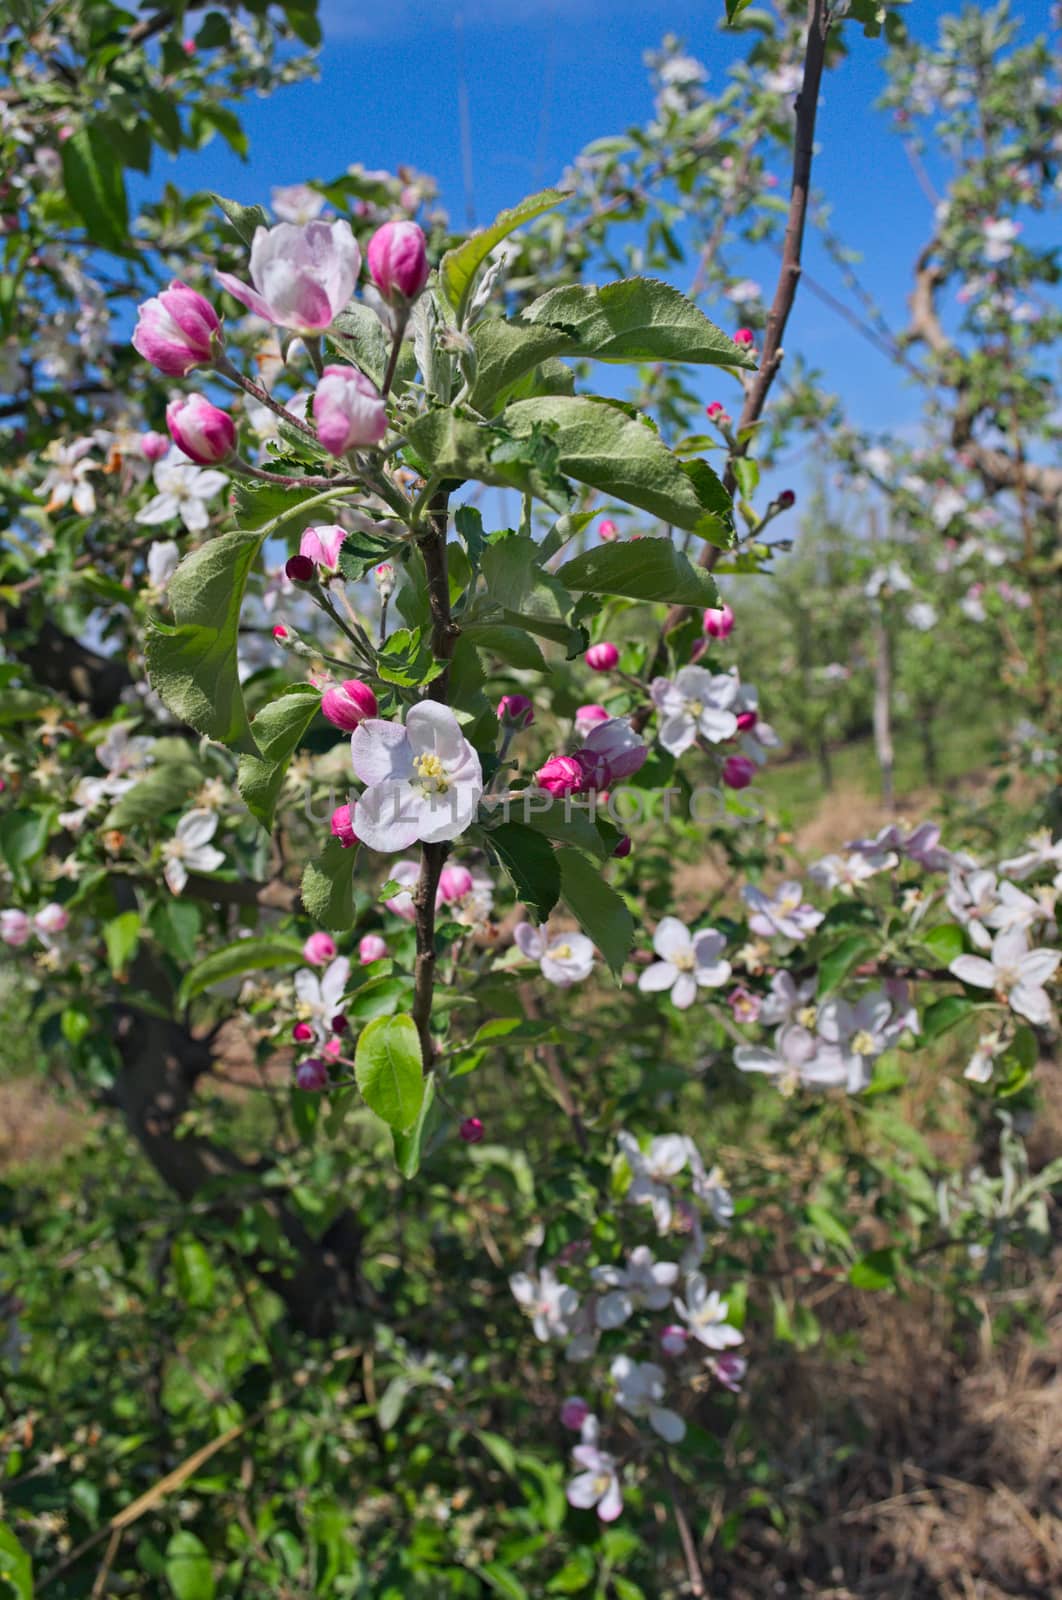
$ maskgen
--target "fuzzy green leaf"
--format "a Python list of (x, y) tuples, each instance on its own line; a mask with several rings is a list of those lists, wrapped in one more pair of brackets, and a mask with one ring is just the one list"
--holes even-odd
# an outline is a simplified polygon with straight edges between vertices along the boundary
[(241, 755), (238, 768), (237, 787), (249, 810), (267, 831), (271, 829), (276, 804), (291, 758), (318, 711), (321, 697), (318, 691), (308, 686), (297, 686), (260, 709), (253, 720), (251, 731), (261, 755)]
[(371, 1109), (393, 1129), (405, 1134), (415, 1126), (425, 1095), (422, 1054), (417, 1029), (412, 1017), (404, 1015), (378, 1018), (366, 1025), (359, 1038), (355, 1053), (355, 1076), (364, 1099)]
[(531, 304), (521, 315), (526, 323), (551, 326), (569, 336), (574, 355), (612, 362), (644, 362), (661, 361), (733, 366), (755, 369), (756, 360), (710, 321), (686, 296), (673, 286), (656, 279), (636, 277), (601, 285), (566, 285), (550, 291)]
[(495, 247), (522, 225), (561, 203), (568, 197), (563, 191), (548, 189), (526, 197), (516, 207), (501, 211), (489, 226), (473, 234), (461, 244), (445, 254), (439, 267), (439, 284), (455, 314), (459, 324), (463, 321), (467, 300), (477, 273)]
[(602, 869), (573, 848), (562, 848), (556, 852), (561, 874), (561, 897), (590, 939), (597, 945), (614, 975), (618, 976), (634, 940), (634, 922), (623, 900), (602, 876)]

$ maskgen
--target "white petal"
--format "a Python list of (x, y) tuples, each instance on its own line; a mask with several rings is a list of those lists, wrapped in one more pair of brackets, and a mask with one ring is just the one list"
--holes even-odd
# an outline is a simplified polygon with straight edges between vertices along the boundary
[(195, 809), (179, 819), (175, 831), (176, 837), (191, 850), (209, 842), (217, 830), (218, 818), (215, 812), (205, 809)]
[(686, 1424), (676, 1413), (666, 1408), (651, 1406), (648, 1413), (649, 1423), (654, 1432), (668, 1443), (675, 1444), (685, 1438)]
[(676, 1008), (685, 1010), (690, 1007), (695, 1001), (697, 994), (697, 981), (692, 973), (681, 972), (675, 982), (671, 991), (671, 999)]
[(420, 795), (406, 782), (379, 782), (367, 789), (357, 802), (357, 829), (359, 837), (368, 848), (385, 853), (393, 853), (406, 849), (420, 837)]
[(997, 978), (996, 969), (991, 962), (983, 958), (970, 955), (962, 955), (951, 962), (948, 970), (963, 981), (974, 986), (991, 989), (995, 989)]
[(380, 784), (392, 780), (407, 780), (414, 774), (412, 754), (405, 730), (400, 724), (379, 719), (366, 719), (354, 730), (351, 740), (351, 758), (355, 776), (366, 785)]
[(1047, 1024), (1051, 1018), (1051, 1008), (1046, 989), (1022, 981), (1011, 990), (1008, 998), (1011, 1009), (1031, 1022), (1040, 1025)]
[(414, 705), (406, 715), (406, 730), (414, 756), (426, 753), (436, 753), (447, 768), (463, 759), (469, 747), (454, 713), (446, 706), (432, 700), (425, 700)]
[(643, 992), (658, 992), (670, 989), (674, 983), (678, 975), (677, 969), (668, 962), (660, 961), (652, 964), (641, 973), (638, 982), (638, 988)]
[(183, 862), (178, 859), (174, 858), (167, 861), (164, 871), (164, 877), (167, 885), (174, 894), (180, 894), (187, 881), (187, 872)]
[(659, 923), (653, 938), (653, 947), (657, 955), (664, 960), (670, 960), (676, 956), (691, 953), (693, 946), (689, 930), (680, 920), (672, 916), (665, 916)]

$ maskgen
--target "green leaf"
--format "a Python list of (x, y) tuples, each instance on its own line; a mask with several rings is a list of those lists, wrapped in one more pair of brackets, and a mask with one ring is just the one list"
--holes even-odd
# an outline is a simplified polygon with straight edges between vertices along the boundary
[(13, 873), (35, 861), (46, 849), (50, 824), (50, 814), (45, 811), (15, 810), (0, 816), (0, 855)]
[(245, 206), (211, 192), (211, 198), (221, 210), (244, 243), (250, 247), (253, 243), (255, 231), (259, 227), (269, 228), (270, 220), (265, 210), (259, 205)]
[(501, 212), (489, 226), (472, 235), (461, 244), (445, 254), (439, 266), (439, 285), (454, 311), (458, 324), (463, 323), (467, 300), (477, 273), (495, 247), (522, 225), (561, 203), (568, 197), (564, 192), (552, 188), (527, 196), (517, 206)]
[(364, 1023), (379, 1017), (394, 1015), (408, 999), (410, 988), (409, 980), (399, 977), (383, 976), (371, 980), (356, 991), (346, 1007), (346, 1014), (351, 1022)]
[(891, 1287), (895, 1281), (897, 1269), (896, 1251), (891, 1247), (886, 1247), (872, 1252), (853, 1265), (848, 1273), (848, 1281), (854, 1287), (875, 1290), (879, 1290)]
[(152, 619), (146, 639), (145, 661), (152, 686), (172, 713), (195, 729), (241, 753), (259, 755), (251, 730), (237, 671), (237, 645), (239, 617), (246, 580), (264, 540), (265, 530), (237, 530), (212, 539), (181, 561), (168, 587), (175, 625)]
[(185, 1303), (192, 1307), (201, 1307), (211, 1304), (214, 1292), (214, 1273), (210, 1256), (201, 1241), (189, 1235), (183, 1235), (174, 1240), (171, 1251), (171, 1260), (178, 1292)]
[[(560, 513), (569, 510), (570, 490), (558, 467), (558, 449), (549, 429), (537, 422), (522, 428), (518, 437), (503, 427), (485, 425), (440, 407), (417, 418), (405, 431), (412, 447), (427, 469), (440, 478), (461, 482), (469, 479), (532, 494)], [(540, 404), (533, 400), (523, 404)]]
[(165, 1555), (165, 1573), (176, 1600), (214, 1600), (215, 1586), (210, 1558), (206, 1548), (196, 1535), (185, 1529), (174, 1533), (167, 1545)]
[(194, 960), (198, 935), (202, 924), (200, 909), (194, 902), (167, 895), (166, 899), (157, 901), (149, 913), (148, 922), (152, 935), (169, 955), (183, 967), (188, 967)]
[(492, 1561), (477, 1569), (477, 1574), (488, 1586), (492, 1591), (508, 1600), (531, 1600), (529, 1592), (508, 1567)]
[(408, 1134), (393, 1129), (394, 1158), (396, 1166), (403, 1177), (409, 1181), (419, 1173), (424, 1142), (429, 1132), (429, 1124), (433, 1125), (438, 1119), (435, 1109), (435, 1073), (430, 1073), (425, 1080), (423, 1098), (416, 1121)]
[(129, 244), (128, 206), (122, 165), (113, 140), (102, 126), (93, 124), (79, 130), (60, 145), (64, 184), (68, 201), (85, 226), (92, 243), (105, 249), (123, 252)]
[(695, 532), (707, 513), (695, 485), (677, 457), (665, 445), (653, 428), (607, 400), (580, 396), (552, 396), (517, 401), (508, 406), (503, 416), (504, 425), (519, 437), (537, 427), (546, 428), (556, 446), (559, 471), (613, 499), (644, 509), (671, 525)]
[(619, 976), (633, 942), (635, 929), (632, 917), (621, 897), (603, 878), (601, 867), (592, 863), (577, 850), (562, 847), (556, 852), (561, 872), (561, 896), (586, 934), (597, 945), (614, 975)]
[(281, 967), (290, 969), (302, 963), (301, 946), (298, 940), (273, 936), (269, 937), (241, 939), (212, 952), (188, 971), (183, 980), (178, 997), (179, 1005), (185, 1005), (193, 998), (214, 985), (248, 973)]
[(0, 1523), (0, 1581), (10, 1589), (13, 1600), (33, 1600), (33, 1578), (30, 1558), (11, 1529), (6, 1524)]
[(644, 538), (634, 541), (610, 543), (593, 548), (565, 563), (558, 570), (556, 578), (570, 590), (620, 596), (646, 601), (656, 601), (700, 607), (718, 605), (718, 593), (713, 579), (705, 569), (695, 565), (667, 539)]
[(522, 629), (500, 624), (469, 624), (463, 630), (464, 636), (478, 648), (497, 656), (508, 665), (521, 670), (547, 671), (547, 666), (541, 650), (534, 638)]
[(238, 766), (237, 787), (249, 810), (267, 831), (272, 828), (276, 803), (291, 759), (320, 707), (321, 695), (311, 686), (298, 686), (259, 709), (251, 725), (251, 733), (261, 755), (241, 755)]
[(346, 357), (357, 365), (379, 388), (382, 384), (387, 366), (389, 354), (388, 344), (380, 320), (368, 306), (354, 302), (336, 316), (327, 335), (329, 341)]
[(863, 934), (853, 934), (844, 939), (820, 959), (818, 979), (817, 994), (820, 999), (836, 988), (852, 970), (875, 954), (875, 948)]
[(129, 910), (106, 922), (103, 928), (104, 941), (110, 970), (116, 976), (124, 972), (139, 943), (141, 924), (139, 911)]
[(736, 344), (675, 287), (657, 279), (634, 277), (599, 286), (574, 284), (553, 289), (535, 301), (521, 314), (524, 322), (547, 325), (569, 335), (575, 355), (611, 362), (666, 362), (707, 364), (755, 369), (756, 359)]
[(486, 832), (485, 838), (511, 882), (517, 897), (540, 923), (546, 921), (558, 900), (561, 886), (560, 867), (556, 852), (542, 834), (521, 823), (509, 822)]
[(927, 1042), (940, 1036), (961, 1022), (979, 1007), (975, 1001), (963, 995), (945, 995), (927, 1007), (922, 1017), (921, 1038)]
[(732, 24), (747, 7), (751, 4), (751, 0), (725, 0), (726, 17), (728, 24)]
[(945, 967), (963, 953), (965, 946), (963, 930), (958, 924), (948, 923), (931, 928), (922, 934), (921, 943), (927, 947)]
[(101, 826), (105, 829), (123, 829), (139, 823), (153, 823), (167, 812), (179, 808), (191, 793), (203, 783), (202, 771), (190, 762), (165, 762), (152, 769), (114, 803), (106, 815)]
[(521, 380), (544, 360), (562, 353), (578, 353), (577, 346), (567, 333), (551, 326), (533, 327), (499, 318), (487, 318), (476, 324), (471, 335), (476, 353), (476, 375), (468, 403), (484, 416), (491, 416), (500, 411)]
[(417, 1028), (411, 1016), (403, 1015), (379, 1018), (368, 1024), (359, 1037), (355, 1053), (355, 1076), (363, 1097), (372, 1110), (393, 1129), (406, 1134), (415, 1126), (425, 1095), (422, 1053)]
[(465, 505), (458, 507), (454, 515), (454, 528), (467, 553), (471, 574), (479, 573), (484, 541), (482, 514), (476, 507)]

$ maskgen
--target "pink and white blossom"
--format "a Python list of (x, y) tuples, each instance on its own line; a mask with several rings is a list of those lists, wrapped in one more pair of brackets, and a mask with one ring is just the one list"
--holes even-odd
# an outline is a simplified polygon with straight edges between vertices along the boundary
[(274, 214), (280, 222), (303, 226), (317, 219), (326, 205), (325, 197), (304, 183), (285, 186), (276, 186), (271, 189), (271, 203)]
[(352, 367), (333, 365), (325, 368), (318, 382), (313, 401), (313, 414), (321, 444), (333, 455), (338, 457), (353, 449), (380, 444), (387, 432), (388, 422), (386, 403), (376, 386), (369, 378)]
[(651, 1362), (637, 1362), (623, 1353), (614, 1359), (609, 1370), (615, 1386), (616, 1402), (632, 1416), (646, 1419), (654, 1432), (667, 1443), (676, 1444), (684, 1438), (687, 1426), (679, 1415), (661, 1404), (666, 1392), (666, 1376), (662, 1368)]
[(655, 1136), (644, 1153), (635, 1138), (626, 1130), (621, 1130), (617, 1136), (617, 1145), (632, 1171), (632, 1180), (626, 1198), (633, 1204), (650, 1205), (659, 1234), (664, 1234), (670, 1229), (673, 1215), (674, 1193), (671, 1181), (686, 1167), (689, 1153), (686, 1139), (679, 1134)]
[(730, 962), (720, 958), (726, 938), (714, 929), (701, 930), (694, 935), (678, 918), (668, 916), (661, 919), (654, 934), (653, 947), (659, 959), (643, 971), (637, 986), (644, 992), (670, 991), (672, 1003), (679, 1009), (687, 1009), (696, 1000), (698, 988), (716, 988), (727, 982), (732, 972)]
[(726, 1350), (742, 1343), (743, 1337), (740, 1331), (727, 1322), (728, 1306), (715, 1289), (710, 1291), (702, 1274), (696, 1272), (688, 1275), (685, 1284), (685, 1299), (676, 1298), (674, 1304), (679, 1316), (689, 1329), (690, 1335), (707, 1349), (714, 1351)]
[(324, 1044), (332, 1032), (332, 1020), (341, 1009), (342, 998), (349, 979), (350, 963), (348, 957), (340, 956), (330, 962), (320, 975), (308, 967), (296, 971), (294, 983), (298, 1015), (312, 1026), (319, 1041)]
[(728, 739), (737, 731), (737, 716), (732, 708), (737, 692), (737, 685), (731, 674), (713, 674), (698, 666), (688, 666), (679, 670), (674, 680), (659, 677), (653, 680), (649, 690), (658, 713), (660, 742), (671, 755), (680, 756), (701, 737), (715, 744)]
[(1045, 949), (1030, 949), (1025, 929), (1012, 927), (998, 933), (993, 940), (989, 957), (961, 955), (950, 963), (948, 970), (965, 983), (992, 991), (1017, 1014), (1037, 1025), (1045, 1025), (1051, 1021), (1051, 1004), (1045, 987), (1062, 960), (1062, 953)]
[(0, 911), (0, 941), (12, 948), (18, 948), (26, 944), (32, 936), (32, 925), (30, 917), (20, 909), (12, 908)]
[(780, 936), (799, 942), (807, 938), (821, 923), (824, 915), (803, 901), (802, 886), (797, 880), (783, 882), (770, 896), (755, 885), (745, 885), (741, 891), (743, 899), (750, 908), (749, 926), (752, 931), (766, 938)]
[(594, 964), (594, 945), (584, 934), (566, 931), (550, 939), (546, 930), (524, 922), (514, 930), (514, 943), (528, 959), (537, 962), (544, 977), (556, 986), (565, 988), (583, 980), (590, 975)]
[(305, 529), (300, 539), (299, 554), (312, 562), (327, 573), (332, 574), (338, 571), (341, 550), (348, 531), (339, 525), (324, 525)]
[(372, 235), (367, 248), (367, 260), (370, 273), (376, 286), (387, 301), (412, 301), (422, 292), (430, 274), (424, 231), (410, 219), (386, 222)]
[(599, 1329), (606, 1330), (620, 1327), (639, 1309), (662, 1310), (670, 1303), (673, 1287), (678, 1278), (679, 1268), (674, 1262), (657, 1261), (647, 1246), (639, 1245), (628, 1253), (626, 1267), (607, 1265), (593, 1269), (592, 1277), (595, 1284), (608, 1290), (595, 1304), (595, 1318)]
[(214, 469), (201, 469), (176, 450), (155, 464), (153, 476), (158, 493), (137, 514), (134, 520), (137, 524), (151, 526), (179, 518), (189, 532), (201, 532), (209, 525), (210, 516), (206, 504), (228, 486), (228, 474)]
[(363, 843), (385, 853), (399, 852), (415, 842), (439, 842), (457, 838), (474, 820), (484, 788), (479, 756), (465, 737), (452, 710), (433, 701), (423, 701), (408, 709), (405, 726), (380, 719), (366, 719), (353, 733), (351, 746), (354, 774), (367, 786), (357, 805), (357, 827)]
[(593, 1445), (584, 1443), (574, 1447), (573, 1458), (576, 1464), (584, 1469), (568, 1483), (566, 1493), (569, 1504), (580, 1509), (596, 1508), (598, 1518), (608, 1524), (619, 1517), (623, 1509), (622, 1494), (614, 1457)]
[(221, 323), (213, 307), (204, 297), (177, 279), (167, 289), (138, 306), (138, 321), (131, 342), (141, 356), (168, 377), (185, 376), (195, 367), (212, 364), (215, 338), (220, 337)]
[(219, 823), (216, 812), (204, 809), (195, 809), (182, 816), (176, 826), (174, 837), (162, 845), (162, 856), (165, 861), (164, 878), (172, 893), (180, 894), (186, 885), (189, 871), (211, 873), (223, 864), (224, 854), (210, 844)]
[(575, 1290), (558, 1279), (551, 1268), (545, 1266), (537, 1276), (521, 1272), (510, 1277), (509, 1283), (512, 1294), (525, 1313), (531, 1316), (535, 1336), (542, 1342), (565, 1337), (570, 1333), (579, 1307), (579, 1297)]
[(305, 333), (318, 333), (329, 327), (351, 299), (361, 267), (361, 252), (346, 219), (329, 222), (315, 220), (301, 226), (285, 222), (273, 227), (256, 229), (250, 253), (251, 288), (229, 273), (217, 273), (217, 277), (230, 294), (257, 315), (271, 323)]

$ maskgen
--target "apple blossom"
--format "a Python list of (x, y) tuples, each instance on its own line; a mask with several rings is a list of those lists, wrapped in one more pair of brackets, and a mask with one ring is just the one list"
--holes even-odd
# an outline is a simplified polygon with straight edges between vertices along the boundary
[(776, 1031), (773, 1047), (762, 1044), (739, 1044), (734, 1053), (734, 1062), (741, 1072), (759, 1073), (776, 1078), (783, 1093), (793, 1092), (798, 1086), (819, 1087), (838, 1086), (847, 1082), (847, 1070), (838, 1059), (824, 1058), (822, 1043), (804, 1026), (797, 1022), (787, 1021)]
[(587, 772), (575, 756), (552, 756), (534, 775), (537, 786), (557, 798), (567, 794), (584, 792), (587, 785)]
[(524, 1273), (515, 1274), (509, 1278), (511, 1293), (524, 1311), (531, 1316), (535, 1336), (542, 1342), (566, 1336), (570, 1331), (579, 1306), (579, 1297), (573, 1288), (560, 1282), (551, 1268), (545, 1266), (537, 1277)]
[(140, 442), (141, 451), (146, 459), (153, 463), (165, 456), (170, 448), (171, 440), (161, 433), (153, 430), (147, 430), (141, 435)]
[(819, 1008), (818, 1033), (824, 1044), (819, 1051), (820, 1060), (825, 1066), (843, 1069), (848, 1093), (857, 1093), (871, 1081), (873, 1061), (894, 1043), (901, 1030), (893, 1026), (892, 1004), (882, 989), (866, 992), (855, 1004), (842, 999), (829, 999)]
[(253, 289), (230, 273), (217, 273), (218, 280), (238, 301), (268, 322), (304, 333), (316, 333), (328, 328), (352, 297), (361, 266), (361, 254), (348, 222), (341, 219), (328, 223), (317, 219), (301, 226), (285, 222), (271, 228), (258, 227), (253, 238), (249, 265)]
[(1056, 872), (1062, 870), (1062, 838), (1053, 840), (1049, 829), (1045, 828), (1034, 834), (1027, 842), (1027, 848), (1022, 853), (999, 862), (999, 871), (1009, 877), (1021, 882), (1043, 868)]
[(308, 1042), (314, 1038), (314, 1032), (312, 1028), (307, 1022), (301, 1021), (297, 1021), (292, 1028), (292, 1040), (298, 1043), (303, 1043)]
[(379, 444), (386, 435), (388, 424), (386, 403), (376, 386), (369, 378), (352, 367), (333, 365), (325, 368), (318, 382), (313, 401), (313, 413), (321, 443), (331, 454), (338, 457), (355, 448)]
[(688, 1330), (677, 1324), (668, 1324), (660, 1330), (659, 1343), (664, 1354), (673, 1358), (681, 1357), (685, 1353), (690, 1337)]
[(425, 235), (416, 223), (408, 220), (389, 221), (375, 231), (367, 246), (367, 260), (370, 273), (376, 286), (387, 301), (412, 301), (422, 292), (430, 274)]
[(137, 524), (151, 526), (179, 517), (189, 532), (201, 532), (208, 526), (210, 517), (205, 504), (228, 486), (229, 479), (225, 473), (215, 470), (203, 470), (173, 450), (167, 457), (155, 464), (153, 475), (158, 494), (139, 511), (134, 519)]
[(69, 913), (66, 908), (52, 901), (36, 913), (33, 918), (33, 925), (39, 936), (44, 938), (64, 932), (69, 923)]
[(613, 642), (603, 641), (590, 647), (586, 652), (584, 658), (586, 663), (592, 670), (605, 672), (614, 669), (619, 660), (619, 650)]
[(378, 703), (375, 694), (369, 686), (359, 680), (349, 679), (337, 684), (330, 684), (323, 692), (321, 702), (321, 712), (333, 725), (345, 731), (353, 732), (368, 718), (375, 718), (378, 711)]
[(608, 519), (604, 519), (599, 523), (597, 531), (599, 539), (605, 542), (613, 542), (618, 536), (618, 530), (616, 524), (612, 521)]
[(458, 901), (471, 891), (473, 884), (472, 874), (467, 867), (460, 865), (448, 865), (441, 870), (438, 887), (438, 902), (449, 904)]
[[(350, 963), (347, 957), (342, 956), (328, 962), (320, 976), (308, 968), (302, 968), (295, 974), (294, 985), (300, 1020), (309, 1021), (317, 1038), (323, 1043), (331, 1032), (331, 1021), (338, 1011), (349, 977)], [(318, 964), (328, 957), (318, 954), (312, 958)], [(310, 938), (328, 938), (327, 934)]]
[(665, 916), (658, 925), (652, 942), (659, 959), (640, 974), (638, 988), (644, 992), (670, 991), (672, 1002), (678, 1009), (687, 1009), (695, 1001), (698, 987), (715, 988), (726, 982), (732, 973), (730, 963), (718, 957), (725, 946), (725, 937), (711, 928), (691, 935), (686, 925), (673, 916)]
[(354, 820), (356, 808), (346, 804), (338, 807), (333, 811), (330, 821), (330, 832), (340, 843), (343, 848), (352, 848), (359, 843)]
[(740, 1392), (741, 1384), (747, 1371), (747, 1361), (733, 1353), (723, 1353), (705, 1362), (709, 1369), (723, 1387), (734, 1393)]
[(611, 720), (611, 714), (602, 706), (594, 704), (577, 707), (574, 722), (575, 733), (584, 739), (599, 724), (604, 723)]
[(459, 1136), (464, 1143), (477, 1144), (483, 1141), (485, 1132), (483, 1122), (477, 1117), (470, 1117), (463, 1120), (459, 1127)]
[(808, 868), (808, 877), (827, 892), (839, 891), (848, 895), (879, 872), (897, 865), (898, 857), (892, 852), (875, 855), (853, 852), (843, 856), (834, 853), (821, 859)]
[(845, 849), (877, 857), (892, 851), (915, 862), (929, 872), (950, 870), (954, 867), (973, 867), (977, 864), (968, 855), (949, 851), (939, 845), (941, 829), (938, 824), (926, 822), (917, 826), (907, 835), (899, 824), (886, 824), (874, 838), (847, 841)]
[(163, 596), (180, 561), (180, 552), (178, 544), (172, 540), (157, 540), (150, 545), (146, 558), (147, 577), (150, 586), (159, 597)]
[(63, 444), (59, 439), (53, 439), (43, 453), (43, 459), (49, 463), (49, 469), (40, 485), (39, 493), (50, 495), (45, 509), (53, 513), (69, 503), (79, 515), (90, 515), (96, 508), (95, 490), (87, 474), (99, 469), (99, 463), (85, 458), (96, 442), (89, 437)]
[(326, 1062), (318, 1058), (310, 1058), (300, 1063), (296, 1070), (296, 1085), (301, 1091), (314, 1093), (324, 1090), (328, 1083), (328, 1067)]
[(653, 1431), (667, 1443), (676, 1444), (684, 1438), (687, 1426), (678, 1414), (660, 1404), (665, 1394), (665, 1372), (653, 1362), (636, 1362), (622, 1353), (614, 1359), (610, 1368), (610, 1374), (616, 1386), (616, 1402), (631, 1415), (646, 1418)]
[(627, 1322), (636, 1309), (661, 1310), (669, 1304), (673, 1285), (677, 1280), (679, 1269), (675, 1263), (656, 1261), (648, 1247), (641, 1244), (629, 1252), (626, 1267), (605, 1266), (593, 1268), (592, 1277), (595, 1284), (609, 1290), (596, 1302), (595, 1313), (596, 1325), (603, 1330), (616, 1328)]
[(755, 1023), (759, 1017), (762, 1003), (758, 996), (739, 985), (727, 997), (727, 1002), (731, 1009), (735, 1022), (742, 1024)]
[(172, 893), (179, 895), (187, 883), (188, 871), (213, 872), (224, 862), (224, 854), (210, 844), (218, 826), (218, 817), (213, 811), (195, 809), (182, 816), (176, 826), (174, 838), (162, 845), (162, 854), (165, 861), (164, 878)]
[(594, 1445), (583, 1443), (573, 1449), (573, 1460), (585, 1470), (577, 1475), (567, 1485), (566, 1495), (570, 1505), (580, 1509), (596, 1508), (599, 1520), (609, 1523), (617, 1519), (623, 1510), (622, 1495), (615, 1460), (611, 1454), (600, 1450)]
[(715, 1289), (709, 1292), (705, 1278), (700, 1272), (687, 1275), (685, 1286), (685, 1299), (676, 1298), (674, 1303), (680, 1317), (686, 1324), (692, 1337), (710, 1351), (722, 1351), (742, 1343), (742, 1333), (727, 1322), (728, 1306)]
[(697, 665), (680, 668), (674, 680), (658, 677), (650, 684), (650, 693), (658, 713), (660, 742), (671, 755), (681, 756), (700, 736), (715, 744), (731, 737), (737, 730), (737, 718), (731, 707), (737, 692), (737, 684), (730, 674), (713, 674)]
[(370, 717), (353, 732), (351, 748), (354, 773), (367, 787), (357, 806), (359, 836), (370, 848), (388, 853), (403, 850), (416, 841), (439, 842), (454, 839), (473, 822), (484, 787), (479, 757), (464, 736), (453, 710), (434, 701), (422, 701), (408, 709), (405, 726)]
[(712, 638), (725, 639), (729, 637), (734, 627), (734, 614), (730, 606), (725, 603), (721, 606), (707, 608), (703, 615), (703, 631)]
[(359, 960), (363, 966), (385, 958), (388, 954), (388, 947), (385, 940), (379, 935), (373, 934), (367, 934), (360, 939), (358, 947)]
[(632, 1180), (626, 1195), (632, 1204), (648, 1204), (651, 1208), (659, 1234), (668, 1232), (672, 1222), (674, 1194), (670, 1180), (686, 1167), (689, 1156), (688, 1145), (683, 1136), (677, 1134), (656, 1136), (652, 1140), (647, 1151), (643, 1152), (634, 1137), (624, 1129), (617, 1134), (617, 1146), (626, 1159), (632, 1173)]
[(332, 936), (324, 932), (315, 932), (309, 936), (304, 943), (302, 953), (305, 960), (315, 966), (321, 966), (325, 965), (334, 959), (337, 953), (337, 947)]
[(584, 934), (564, 932), (551, 941), (545, 930), (536, 928), (525, 922), (517, 926), (513, 935), (515, 945), (530, 960), (538, 962), (543, 975), (548, 981), (559, 987), (566, 988), (586, 978), (592, 970), (594, 962), (594, 945)]
[(522, 694), (503, 695), (495, 711), (503, 726), (518, 730), (526, 729), (534, 723), (535, 716), (533, 703), (528, 696)]
[(648, 756), (648, 748), (624, 718), (611, 718), (595, 726), (582, 747), (575, 752), (575, 758), (584, 771), (586, 788), (602, 789), (614, 782), (630, 777), (643, 766)]
[(562, 1426), (574, 1431), (580, 1431), (590, 1412), (589, 1404), (582, 1398), (574, 1395), (565, 1400), (561, 1407), (559, 1415)]
[(754, 334), (752, 330), (746, 327), (737, 329), (733, 337), (734, 343), (746, 349), (751, 348), (754, 343)]
[(410, 891), (416, 887), (420, 876), (420, 868), (418, 863), (411, 861), (398, 862), (390, 871), (390, 880), (403, 886), (402, 891), (384, 902), (386, 908), (404, 920), (413, 921), (415, 917), (414, 897)]
[(213, 363), (215, 339), (220, 339), (221, 323), (211, 304), (202, 296), (179, 280), (173, 280), (167, 289), (138, 306), (138, 320), (131, 342), (141, 356), (168, 377), (185, 376), (196, 367)]
[(993, 941), (989, 958), (963, 954), (949, 963), (949, 971), (967, 984), (991, 990), (1017, 1014), (1038, 1025), (1047, 1025), (1051, 1019), (1051, 1005), (1045, 986), (1062, 960), (1062, 953), (1045, 949), (1030, 949), (1024, 928), (1012, 927), (997, 933)]
[(214, 466), (227, 460), (235, 451), (237, 439), (235, 423), (230, 415), (197, 393), (170, 401), (166, 411), (167, 426), (174, 442), (184, 455), (200, 466)]
[(751, 909), (748, 926), (754, 932), (768, 938), (778, 935), (797, 941), (803, 940), (819, 926), (824, 915), (802, 901), (802, 885), (796, 881), (787, 881), (780, 885), (771, 897), (755, 886), (747, 885), (742, 888), (742, 896)]
[(325, 197), (304, 183), (285, 186), (276, 186), (271, 189), (271, 202), (274, 213), (281, 222), (304, 225), (315, 220), (326, 205)]
[(722, 782), (728, 787), (737, 790), (747, 788), (757, 775), (757, 762), (750, 757), (735, 755), (726, 758), (721, 769)]
[(394, 590), (396, 579), (393, 565), (387, 561), (374, 567), (373, 580), (382, 601), (386, 602)]
[(32, 926), (29, 916), (23, 911), (16, 909), (0, 910), (0, 940), (10, 947), (17, 948), (27, 943), (32, 934)]

